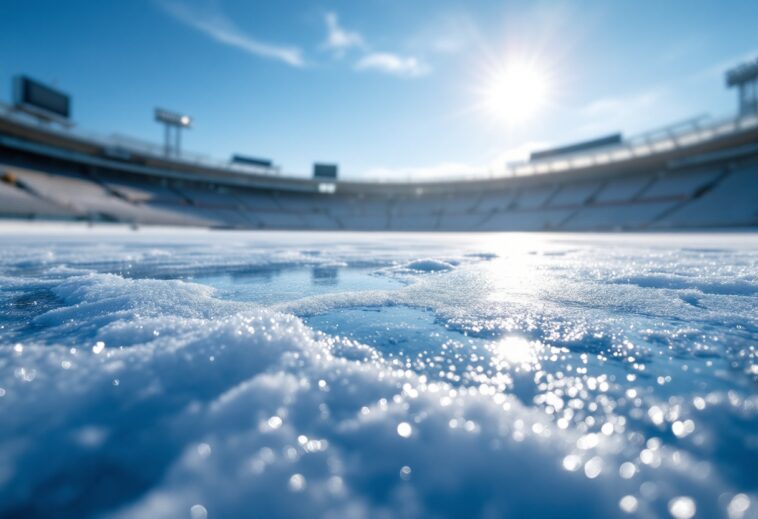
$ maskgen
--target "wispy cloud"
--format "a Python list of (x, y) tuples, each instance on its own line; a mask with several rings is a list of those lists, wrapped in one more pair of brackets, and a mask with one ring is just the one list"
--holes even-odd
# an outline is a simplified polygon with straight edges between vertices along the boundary
[(356, 63), (355, 68), (358, 70), (371, 70), (406, 77), (419, 77), (428, 74), (430, 69), (427, 64), (415, 57), (409, 56), (401, 56), (396, 54), (385, 52), (373, 52), (365, 55)]
[(356, 31), (346, 29), (340, 23), (337, 13), (333, 12), (327, 12), (324, 18), (327, 32), (325, 41), (321, 48), (331, 51), (334, 57), (341, 58), (350, 49), (360, 49), (362, 54), (355, 63), (354, 69), (360, 71), (373, 71), (396, 76), (412, 78), (425, 75), (430, 71), (430, 67), (423, 61), (417, 57), (372, 49), (362, 34)]
[(333, 52), (336, 56), (341, 57), (348, 50), (352, 48), (360, 48), (364, 47), (364, 39), (360, 33), (353, 31), (349, 31), (340, 26), (338, 17), (336, 13), (330, 12), (325, 15), (325, 21), (327, 29), (327, 37), (323, 47)]
[(221, 43), (241, 50), (255, 56), (280, 61), (294, 67), (301, 67), (305, 65), (305, 61), (299, 48), (291, 46), (283, 46), (260, 41), (252, 37), (241, 30), (219, 10), (210, 7), (202, 11), (189, 8), (184, 4), (172, 1), (164, 1), (159, 4), (171, 17)]

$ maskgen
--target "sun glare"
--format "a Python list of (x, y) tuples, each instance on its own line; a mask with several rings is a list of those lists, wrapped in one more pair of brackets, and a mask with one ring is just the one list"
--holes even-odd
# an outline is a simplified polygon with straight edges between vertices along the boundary
[(492, 74), (484, 91), (483, 108), (490, 115), (509, 124), (518, 124), (523, 123), (534, 117), (546, 104), (548, 95), (548, 82), (543, 72), (534, 65), (521, 62), (515, 62), (507, 65)]

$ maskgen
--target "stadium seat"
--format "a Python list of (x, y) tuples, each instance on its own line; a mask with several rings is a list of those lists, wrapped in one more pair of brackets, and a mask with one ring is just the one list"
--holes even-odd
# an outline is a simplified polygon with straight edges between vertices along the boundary
[(689, 227), (724, 227), (758, 225), (758, 164), (739, 167), (732, 171), (711, 190), (702, 196), (686, 203), (659, 221), (655, 223), (655, 227), (666, 228)]

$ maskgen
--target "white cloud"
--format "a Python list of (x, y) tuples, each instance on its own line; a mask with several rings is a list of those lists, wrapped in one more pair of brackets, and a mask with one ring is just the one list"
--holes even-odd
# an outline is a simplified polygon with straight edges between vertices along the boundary
[(343, 55), (345, 51), (355, 47), (360, 48), (364, 47), (364, 41), (362, 35), (357, 32), (347, 30), (340, 26), (337, 14), (333, 12), (325, 14), (325, 21), (327, 28), (327, 38), (324, 44), (325, 48), (332, 51), (338, 56)]
[(417, 58), (410, 56), (401, 56), (396, 54), (385, 52), (372, 52), (364, 56), (356, 63), (355, 68), (358, 70), (371, 70), (406, 77), (417, 77), (425, 75), (429, 72), (429, 66)]
[(276, 45), (260, 41), (246, 34), (237, 27), (222, 13), (214, 9), (201, 12), (187, 7), (186, 5), (171, 1), (160, 2), (163, 9), (171, 16), (177, 20), (205, 34), (211, 38), (223, 44), (237, 48), (252, 55), (280, 61), (294, 67), (301, 67), (305, 64), (301, 51), (296, 47)]
[(403, 77), (419, 77), (428, 73), (430, 69), (426, 63), (414, 56), (404, 56), (389, 52), (372, 50), (363, 37), (359, 32), (347, 30), (340, 25), (337, 13), (329, 11), (324, 18), (327, 30), (327, 36), (322, 48), (332, 51), (335, 57), (342, 57), (349, 49), (361, 49), (363, 54), (356, 62), (354, 68), (359, 71), (370, 70)]

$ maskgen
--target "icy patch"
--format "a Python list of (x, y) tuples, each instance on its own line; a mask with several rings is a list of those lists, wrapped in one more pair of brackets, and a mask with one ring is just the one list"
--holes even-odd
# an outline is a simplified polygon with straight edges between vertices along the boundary
[[(181, 283), (158, 291), (154, 281), (131, 281), (108, 275), (94, 275), (66, 281), (57, 289), (71, 306), (45, 315), (52, 328), (68, 329), (69, 323), (95, 317), (98, 327), (83, 335), (81, 344), (105, 344), (101, 351), (29, 344), (21, 352), (3, 351), (11, 377), (3, 379), (4, 470), (11, 475), (0, 493), (7, 514), (38, 514), (50, 509), (72, 517), (124, 506), (123, 516), (182, 517), (198, 503), (211, 514), (228, 517), (252, 505), (266, 515), (299, 516), (358, 512), (368, 514), (375, 508), (412, 506), (419, 510), (443, 512), (447, 509), (430, 498), (435, 491), (431, 475), (458, 480), (459, 512), (474, 505), (465, 503), (466, 489), (479, 485), (496, 499), (497, 489), (491, 474), (509, 475), (507, 460), (555, 465), (561, 454), (526, 429), (525, 447), (492, 444), (482, 450), (479, 441), (490, 442), (513, 428), (545, 422), (541, 416), (508, 397), (479, 392), (458, 394), (445, 384), (432, 384), (372, 357), (368, 364), (333, 356), (333, 349), (351, 349), (354, 345), (315, 335), (297, 319), (260, 310), (243, 310), (213, 299), (206, 287)], [(439, 464), (434, 453), (449, 451), (454, 444), (467, 463)], [(43, 494), (41, 488), (65, 477), (67, 492)], [(413, 467), (419, 484), (409, 487), (398, 473), (405, 466)], [(485, 459), (496, 445), (502, 468)], [(28, 431), (23, 441), (10, 441), (17, 430)], [(49, 452), (67, 452), (38, 464)], [(450, 427), (451, 420), (461, 420), (461, 433)], [(95, 491), (105, 502), (86, 498)], [(570, 503), (577, 499), (565, 494), (564, 501)], [(373, 449), (355, 448), (371, 444)]]
[[(707, 253), (695, 238), (654, 237), (615, 239), (541, 237), (521, 244), (515, 238), (407, 237), (401, 252), (377, 235), (308, 238), (294, 244), (292, 236), (220, 234), (209, 240), (157, 243), (141, 238), (44, 240), (0, 246), (0, 332), (0, 517), (236, 517), (252, 515), (283, 517), (620, 517), (756, 517), (758, 498), (754, 466), (758, 420), (756, 283), (758, 260), (754, 237), (710, 239)], [(425, 258), (451, 266), (439, 270), (409, 267)]]

